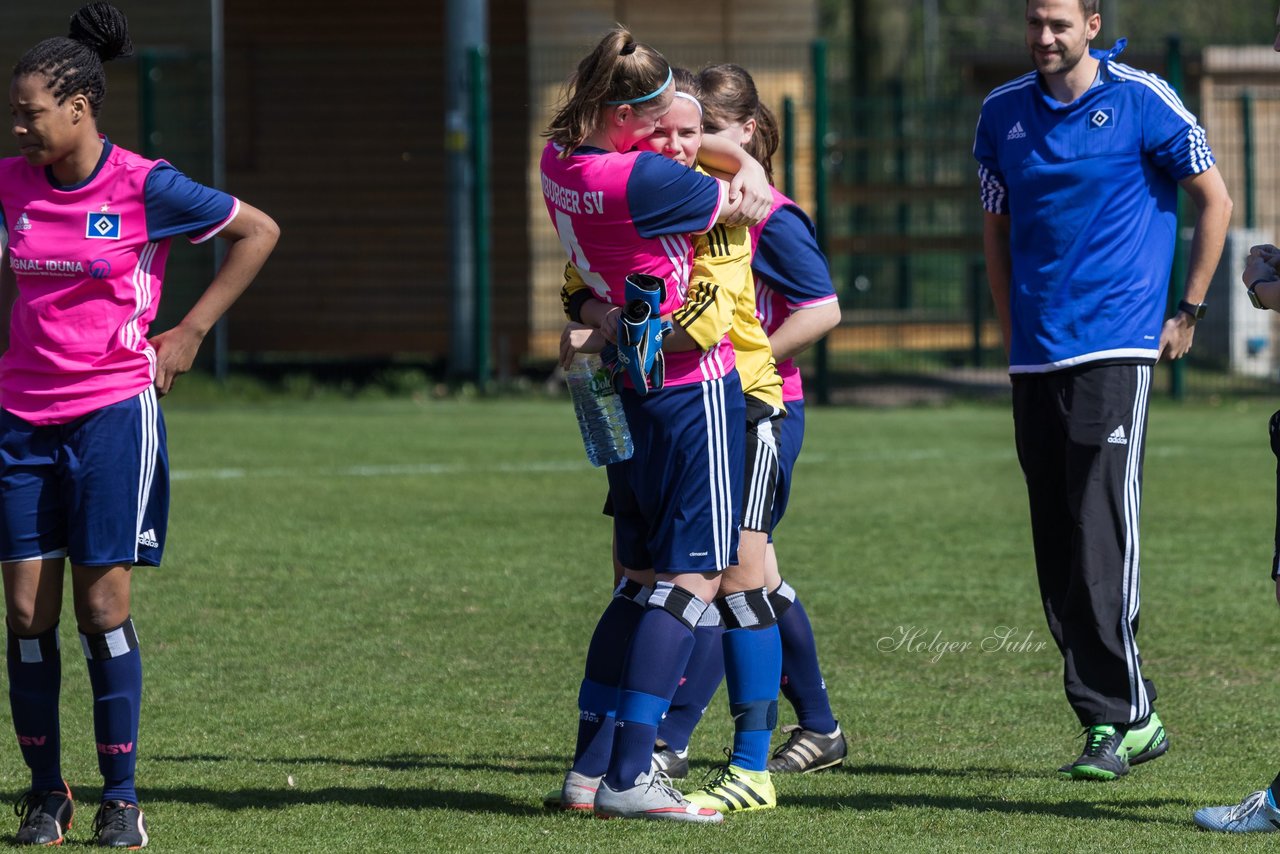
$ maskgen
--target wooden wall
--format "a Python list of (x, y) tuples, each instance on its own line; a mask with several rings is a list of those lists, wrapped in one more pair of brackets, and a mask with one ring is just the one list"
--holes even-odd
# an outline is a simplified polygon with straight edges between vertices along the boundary
[[(282, 226), (282, 239), (265, 272), (231, 312), (228, 326), (233, 353), (254, 358), (446, 358), (450, 349), (450, 255), (444, 120), (444, 1), (366, 0), (357, 4), (320, 0), (226, 0), (228, 169), (226, 189), (273, 215)], [(615, 21), (623, 21), (678, 63), (695, 69), (710, 62), (737, 61), (753, 71), (765, 100), (778, 107), (784, 94), (807, 106), (809, 45), (817, 33), (817, 0), (714, 0), (697, 4), (663, 0), (489, 0), (491, 70), (493, 355), (499, 370), (515, 370), (526, 357), (548, 358), (560, 325), (558, 293), (562, 252), (547, 224), (536, 175), (544, 128), (571, 69)], [(187, 143), (208, 137), (201, 123), (202, 102), (173, 107), (175, 64), (160, 85), (161, 131), (141, 140), (139, 64), (131, 60), (108, 66), (110, 93), (100, 124), (116, 143), (169, 158), (194, 177), (207, 180), (207, 152), (188, 151)], [(209, 45), (208, 0), (130, 0), (125, 7), (137, 45), (191, 66), (181, 71), (186, 84), (203, 80)], [(75, 2), (63, 8), (50, 4), (0, 3), (0, 66), (42, 38), (63, 33)], [(205, 283), (206, 259), (176, 244), (174, 264), (163, 319), (171, 322)], [(811, 200), (810, 161), (800, 162), (800, 202)], [(811, 115), (803, 108), (796, 138), (807, 148)]]
[[(232, 348), (375, 357), (403, 354), (442, 356), (449, 352), (450, 305), (448, 177), (444, 145), (445, 58), (443, 4), (400, 0), (368, 0), (356, 6), (285, 0), (227, 0), (229, 180), (247, 200), (269, 211), (281, 224), (283, 237), (272, 263), (271, 285), (248, 293), (232, 331)], [(505, 98), (506, 86), (493, 86), (494, 101), (494, 336), (508, 361), (521, 357), (524, 293), (520, 283), (525, 252), (523, 223), (514, 229), (509, 207), (523, 208), (523, 183), (511, 183), (512, 158), (504, 144), (525, 121), (523, 99)], [(494, 51), (504, 60), (494, 80), (522, 79), (522, 64), (511, 62), (510, 41), (524, 36), (521, 16), (506, 14), (495, 29)]]

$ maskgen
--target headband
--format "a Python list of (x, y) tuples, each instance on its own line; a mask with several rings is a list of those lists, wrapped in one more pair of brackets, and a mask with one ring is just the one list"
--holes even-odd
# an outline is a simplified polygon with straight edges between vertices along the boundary
[(631, 99), (617, 100), (608, 100), (604, 102), (607, 105), (633, 105), (649, 101), (659, 96), (672, 83), (673, 77), (673, 73), (670, 67), (668, 75), (664, 83), (651, 93), (646, 95)]
[(684, 98), (694, 103), (698, 110), (700, 116), (703, 116), (703, 107), (697, 98), (685, 92), (676, 91), (673, 97), (680, 98)]

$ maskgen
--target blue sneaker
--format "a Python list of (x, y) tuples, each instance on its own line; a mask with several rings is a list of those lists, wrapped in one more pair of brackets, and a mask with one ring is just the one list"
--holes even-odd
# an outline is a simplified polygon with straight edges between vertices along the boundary
[(1280, 812), (1270, 791), (1266, 789), (1249, 794), (1239, 805), (1202, 808), (1195, 813), (1192, 820), (1203, 829), (1230, 833), (1271, 832), (1280, 831)]

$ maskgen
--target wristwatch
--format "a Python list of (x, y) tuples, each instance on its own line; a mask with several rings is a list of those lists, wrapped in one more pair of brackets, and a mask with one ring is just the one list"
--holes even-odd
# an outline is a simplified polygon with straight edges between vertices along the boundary
[(1256, 292), (1256, 286), (1261, 282), (1255, 282), (1247, 287), (1247, 294), (1251, 304), (1254, 308), (1265, 310), (1266, 307), (1262, 304)]
[(1207, 307), (1207, 303), (1191, 303), (1184, 299), (1179, 301), (1178, 306), (1178, 310), (1186, 313), (1196, 320), (1202, 319), (1205, 315)]

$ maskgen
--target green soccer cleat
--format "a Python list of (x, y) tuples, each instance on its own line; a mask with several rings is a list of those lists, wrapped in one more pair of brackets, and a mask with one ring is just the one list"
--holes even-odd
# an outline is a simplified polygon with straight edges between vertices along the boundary
[[(1083, 780), (1108, 781), (1114, 780), (1127, 774), (1129, 770), (1128, 754), (1122, 747), (1125, 735), (1124, 731), (1111, 724), (1101, 724), (1088, 727), (1084, 732), (1085, 744), (1082, 754), (1070, 766), (1064, 766), (1066, 775), (1072, 779)], [(1060, 767), (1059, 772), (1063, 773), (1064, 769)]]
[(1059, 775), (1068, 779), (1111, 780), (1128, 773), (1128, 769), (1160, 757), (1169, 750), (1169, 740), (1159, 716), (1153, 711), (1145, 722), (1127, 727), (1115, 727), (1105, 724), (1122, 736), (1108, 757), (1101, 741), (1095, 748), (1104, 752), (1091, 757), (1089, 737), (1096, 727), (1086, 728), (1086, 747), (1080, 758), (1059, 768)]
[(1132, 726), (1126, 730), (1122, 744), (1122, 748), (1126, 753), (1129, 765), (1133, 767), (1161, 756), (1169, 749), (1169, 740), (1159, 716), (1153, 711), (1150, 715), (1145, 726)]
[(713, 809), (720, 813), (725, 814), (775, 808), (777, 804), (776, 793), (769, 771), (752, 771), (730, 764), (715, 769), (714, 775), (704, 787), (685, 796), (690, 803), (700, 807)]

